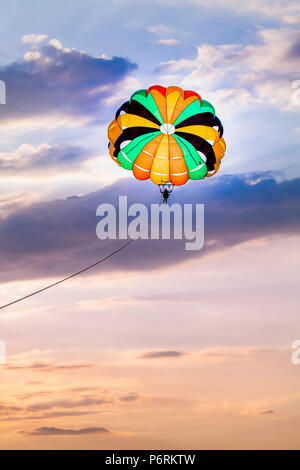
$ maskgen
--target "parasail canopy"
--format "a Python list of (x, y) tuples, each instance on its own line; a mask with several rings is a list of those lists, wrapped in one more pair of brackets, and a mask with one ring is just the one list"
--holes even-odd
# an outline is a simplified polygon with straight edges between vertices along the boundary
[(198, 180), (215, 174), (218, 170), (226, 148), (225, 142), (223, 138), (223, 127), (219, 118), (215, 116), (215, 110), (209, 102), (202, 99), (199, 94), (193, 91), (185, 91), (179, 87), (172, 86), (167, 88), (156, 85), (149, 88), (136, 91), (118, 110), (114, 119), (108, 127), (109, 149), (110, 155), (115, 162), (122, 167), (133, 172), (134, 176), (140, 180), (146, 180), (150, 178), (152, 182), (158, 185), (163, 185), (169, 182), (177, 186), (185, 184), (189, 179)]

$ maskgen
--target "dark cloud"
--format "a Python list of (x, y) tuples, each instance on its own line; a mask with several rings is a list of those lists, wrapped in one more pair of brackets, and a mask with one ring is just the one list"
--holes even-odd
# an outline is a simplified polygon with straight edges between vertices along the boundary
[[(104, 391), (100, 393), (90, 394), (85, 394), (78, 397), (78, 393), (86, 387), (77, 387), (61, 391), (58, 395), (53, 397), (55, 391), (47, 390), (42, 390), (27, 394), (16, 395), (15, 400), (23, 405), (16, 406), (12, 401), (0, 402), (0, 422), (6, 421), (35, 420), (63, 417), (72, 417), (97, 414), (106, 409), (106, 405), (113, 406), (117, 405), (121, 402), (125, 403), (135, 401), (140, 397), (136, 392), (129, 392), (120, 396)], [(72, 396), (67, 398), (61, 395), (61, 393), (68, 393), (72, 391)], [(49, 399), (50, 395), (54, 398)], [(43, 397), (48, 397), (48, 400)]]
[(91, 363), (65, 364), (52, 364), (41, 362), (33, 362), (33, 363), (22, 365), (7, 364), (5, 365), (6, 369), (11, 370), (25, 370), (29, 369), (34, 371), (47, 372), (51, 372), (55, 370), (69, 370), (87, 368), (92, 367), (95, 365)]
[(99, 411), (97, 410), (90, 411), (84, 410), (81, 411), (77, 410), (64, 410), (60, 411), (52, 411), (34, 415), (29, 415), (23, 418), (23, 419), (32, 420), (36, 420), (53, 418), (64, 417), (75, 417), (80, 416), (93, 415), (99, 413)]
[(99, 387), (97, 386), (80, 386), (76, 387), (73, 387), (67, 390), (67, 391), (79, 393), (77, 392), (91, 392), (97, 390), (99, 390)]
[[(4, 418), (0, 418), (0, 422), (5, 422), (12, 421), (10, 422), (19, 421), (24, 421), (28, 420), (31, 421), (36, 420), (40, 420), (52, 418), (71, 417), (76, 417), (80, 416), (93, 415), (101, 412), (97, 410), (90, 411), (84, 410), (81, 411), (77, 410), (66, 411), (68, 410), (64, 410), (62, 411), (52, 411), (43, 413), (23, 415), (18, 414), (14, 413), (10, 413), (4, 414)], [(23, 411), (21, 412), (26, 412), (25, 408)], [(1, 417), (1, 412), (0, 415)]]
[(41, 427), (31, 431), (20, 431), (20, 433), (30, 435), (48, 436), (51, 435), (79, 435), (96, 434), (109, 433), (110, 431), (103, 427), (92, 427), (77, 429), (70, 429), (51, 427)]
[(18, 412), (22, 411), (22, 408), (18, 406), (10, 405), (11, 404), (0, 403), (0, 416), (5, 415), (9, 415), (9, 414)]
[(291, 58), (299, 58), (300, 56), (300, 39), (294, 43), (291, 47), (288, 53), (288, 56)]
[(119, 400), (125, 402), (129, 402), (138, 400), (139, 396), (138, 394), (134, 393), (129, 393), (129, 394), (119, 397)]
[(152, 351), (146, 352), (140, 355), (139, 358), (146, 359), (166, 358), (173, 358), (180, 357), (187, 354), (179, 351), (167, 350), (162, 350), (160, 351)]
[(274, 414), (275, 412), (274, 410), (270, 409), (268, 410), (264, 410), (259, 412), (260, 415), (267, 415)]
[[(202, 182), (191, 182), (173, 192), (170, 203), (205, 203), (205, 240), (204, 249), (197, 251), (186, 251), (183, 240), (138, 240), (109, 260), (101, 265), (101, 272), (108, 270), (148, 270), (173, 265), (231, 247), (246, 241), (268, 236), (298, 234), (300, 227), (300, 179), (278, 182), (267, 175), (226, 175)], [(130, 178), (116, 183), (97, 192), (84, 196), (46, 202), (32, 205), (9, 214), (6, 218), (2, 218), (0, 228), (0, 252), (1, 266), (0, 279), (4, 281), (53, 276), (57, 279), (94, 262), (122, 245), (124, 240), (98, 240), (95, 231), (97, 222), (96, 209), (100, 203), (111, 203), (117, 206), (119, 195), (127, 195), (129, 205), (135, 202), (147, 204), (160, 202), (160, 196), (156, 186)]]
[(45, 143), (37, 147), (25, 144), (20, 147), (13, 153), (5, 155), (5, 159), (0, 157), (0, 175), (3, 176), (27, 175), (31, 177), (37, 175), (47, 177), (52, 173), (65, 171), (70, 172), (70, 165), (72, 165), (72, 171), (82, 163), (86, 159), (91, 158), (91, 154), (82, 148), (70, 145), (49, 145)]
[(97, 398), (86, 397), (78, 400), (56, 400), (43, 402), (39, 402), (28, 406), (27, 410), (32, 412), (49, 410), (52, 409), (57, 408), (70, 409), (100, 405), (106, 404), (111, 402), (111, 401), (101, 397)]
[(99, 115), (97, 119), (101, 119), (101, 100), (111, 96), (115, 91), (114, 85), (121, 80), (131, 71), (135, 69), (136, 65), (121, 57), (114, 57), (110, 59), (92, 56), (85, 52), (78, 51), (74, 49), (68, 50), (57, 48), (50, 44), (31, 51), (25, 56), (26, 60), (9, 64), (0, 68), (0, 77), (6, 84), (7, 101), (5, 109), (0, 118), (1, 122), (15, 119), (42, 116), (60, 115), (73, 117)]

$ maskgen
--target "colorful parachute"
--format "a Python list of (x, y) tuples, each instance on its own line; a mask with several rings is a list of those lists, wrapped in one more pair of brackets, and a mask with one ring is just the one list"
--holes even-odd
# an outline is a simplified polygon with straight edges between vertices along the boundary
[(173, 86), (165, 88), (161, 86), (151, 86), (148, 90), (144, 89), (136, 91), (118, 110), (114, 119), (108, 128), (109, 150), (110, 155), (117, 164), (126, 169), (132, 170), (135, 177), (140, 180), (151, 179), (153, 183), (164, 186), (168, 183), (175, 185), (184, 185), (189, 179), (196, 180), (214, 175), (218, 170), (226, 148), (225, 142), (222, 137), (223, 129), (221, 122), (215, 115), (215, 110), (209, 102), (202, 99), (195, 91), (185, 91), (178, 87)]

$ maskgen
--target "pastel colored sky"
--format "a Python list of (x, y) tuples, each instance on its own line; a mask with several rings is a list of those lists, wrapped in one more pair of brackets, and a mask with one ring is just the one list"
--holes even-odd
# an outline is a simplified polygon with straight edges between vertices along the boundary
[(192, 89), (213, 103), (224, 126), (227, 150), (218, 175), (208, 180), (190, 182), (172, 194), (173, 202), (205, 203), (205, 247), (199, 252), (185, 252), (183, 242), (140, 240), (103, 265), (85, 275), (0, 312), (0, 341), (6, 342), (7, 364), (0, 364), (0, 448), (5, 449), (134, 449), (299, 448), (300, 404), (300, 366), (293, 365), (291, 343), (300, 338), (299, 303), (300, 172), (299, 157), (300, 126), (299, 122), (300, 8), (295, 0), (218, 0), (154, 1), (142, 4), (136, 0), (89, 0), (40, 2), (13, 0), (0, 5), (0, 79), (6, 82), (7, 103), (0, 106), (0, 279), (0, 304), (4, 304), (82, 268), (120, 245), (120, 241), (101, 242), (95, 237), (96, 207), (102, 202), (117, 202), (118, 195), (128, 195), (129, 202), (157, 203), (159, 190), (150, 182), (136, 181), (132, 174), (116, 166), (107, 153), (107, 128), (117, 109), (135, 90), (157, 84)]

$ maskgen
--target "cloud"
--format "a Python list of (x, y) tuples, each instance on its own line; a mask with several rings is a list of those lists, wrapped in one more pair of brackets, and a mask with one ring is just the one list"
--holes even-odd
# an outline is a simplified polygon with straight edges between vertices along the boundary
[(59, 50), (63, 49), (62, 43), (59, 40), (55, 39), (51, 39), (48, 44)]
[[(142, 271), (173, 265), (223, 250), (247, 241), (269, 236), (298, 234), (300, 229), (300, 179), (278, 182), (267, 174), (251, 174), (247, 175), (221, 175), (204, 182), (192, 182), (173, 192), (170, 203), (205, 203), (205, 242), (203, 250), (190, 252), (184, 250), (184, 240), (138, 240), (101, 266), (101, 271), (128, 270)], [(148, 205), (160, 202), (156, 186), (129, 178), (85, 196), (33, 204), (16, 211), (1, 220), (0, 231), (0, 249), (1, 267), (0, 278), (5, 281), (55, 276), (59, 278), (94, 262), (122, 245), (126, 241), (114, 240), (98, 241), (95, 231), (97, 222), (96, 209), (100, 203), (113, 203), (117, 208), (119, 195), (128, 195), (128, 205), (139, 201)]]
[(288, 24), (300, 24), (300, 14), (291, 16), (288, 15), (283, 17), (283, 21)]
[[(255, 418), (265, 416), (273, 416), (278, 413), (274, 408), (268, 408), (269, 404), (269, 399), (264, 399), (264, 400), (245, 403), (242, 407), (241, 405), (240, 414), (243, 416), (247, 416)], [(273, 397), (272, 402), (277, 405), (279, 409), (279, 415), (284, 411), (282, 405), (285, 401), (292, 401), (293, 397), (291, 396), (287, 398), (285, 397)]]
[(119, 102), (119, 104), (124, 103), (124, 97), (129, 97), (138, 89), (143, 88), (143, 84), (140, 80), (135, 77), (127, 76), (122, 81), (118, 86), (119, 87), (115, 87), (111, 94), (103, 100), (103, 104), (108, 108), (115, 108)]
[(211, 348), (203, 349), (195, 352), (193, 356), (196, 362), (202, 361), (206, 363), (210, 363), (220, 364), (224, 363), (245, 362), (250, 362), (262, 360), (269, 357), (276, 356), (282, 352), (276, 349), (269, 349), (250, 347), (213, 347)]
[(221, 4), (228, 8), (236, 9), (240, 12), (252, 12), (259, 13), (263, 15), (273, 17), (277, 17), (281, 19), (284, 14), (289, 13), (294, 14), (299, 11), (299, 3), (294, 0), (277, 0), (275, 3), (271, 0), (265, 0), (262, 3), (261, 0), (251, 0), (250, 2), (246, 0), (238, 1), (240, 0), (218, 0)]
[(163, 35), (171, 33), (174, 30), (168, 26), (160, 24), (161, 25), (156, 25), (148, 27), (148, 31), (155, 34), (159, 35)]
[(0, 176), (27, 176), (31, 177), (37, 175), (47, 177), (52, 173), (64, 171), (70, 172), (70, 164), (72, 167), (72, 171), (80, 166), (83, 161), (91, 157), (90, 153), (83, 149), (72, 145), (51, 145), (44, 143), (37, 146), (25, 143), (21, 145), (14, 151), (10, 153), (0, 152)]
[[(141, 396), (135, 392), (111, 392), (106, 389), (101, 389), (98, 387), (74, 387), (60, 390), (54, 389), (39, 389), (30, 393), (18, 394), (13, 397), (13, 401), (0, 402), (0, 421), (8, 420), (12, 421), (29, 420), (42, 420), (59, 417), (73, 417), (96, 414), (115, 408), (119, 409), (127, 405), (127, 403), (136, 402)], [(87, 393), (81, 394), (82, 391)]]
[(21, 39), (21, 43), (24, 44), (38, 44), (45, 41), (48, 37), (46, 34), (29, 34), (27, 35), (23, 35)]
[[(158, 71), (165, 73), (184, 73), (182, 83), (185, 88), (193, 88), (198, 90), (201, 83), (201, 92), (232, 90), (238, 89), (249, 93), (252, 100), (267, 102), (286, 110), (293, 107), (291, 96), (291, 83), (298, 78), (297, 71), (300, 65), (300, 57), (299, 50), (300, 36), (299, 32), (292, 28), (282, 28), (278, 29), (267, 29), (261, 30), (257, 33), (259, 42), (244, 46), (240, 44), (226, 44), (218, 45), (202, 44), (198, 46), (196, 59), (188, 59), (172, 60), (158, 64)], [(234, 95), (231, 102), (236, 104)]]
[(36, 200), (36, 196), (32, 193), (23, 194), (19, 193), (13, 193), (10, 195), (0, 196), (0, 218), (3, 217), (7, 216), (9, 213), (13, 212), (17, 209), (19, 211), (22, 206), (25, 206), (31, 203), (35, 200)]
[(155, 41), (159, 44), (161, 44), (169, 46), (174, 46), (179, 44), (179, 41), (178, 40), (173, 38), (168, 38), (170, 39), (162, 39)]
[(37, 60), (41, 58), (41, 54), (37, 51), (29, 51), (24, 54), (24, 60), (28, 62)]
[(111, 401), (104, 398), (96, 398), (86, 397), (78, 400), (65, 400), (67, 399), (41, 402), (30, 405), (27, 407), (27, 411), (34, 412), (38, 411), (42, 411), (59, 408), (68, 409), (80, 408), (84, 407), (88, 407), (110, 403)]
[(134, 393), (129, 393), (129, 394), (119, 397), (119, 400), (123, 402), (129, 402), (138, 400), (139, 396), (138, 394)]
[(271, 409), (267, 410), (264, 410), (259, 412), (260, 415), (270, 415), (275, 413), (275, 411)]
[(152, 351), (146, 352), (142, 354), (139, 356), (137, 357), (144, 359), (150, 359), (169, 358), (173, 358), (180, 357), (187, 354), (179, 351), (167, 350), (162, 350), (160, 351)]
[(0, 76), (7, 86), (7, 103), (0, 119), (2, 125), (7, 124), (16, 125), (20, 121), (24, 123), (28, 121), (34, 124), (38, 122), (39, 126), (43, 125), (43, 121), (58, 125), (61, 119), (69, 119), (75, 125), (76, 121), (82, 122), (82, 118), (101, 121), (104, 114), (100, 112), (103, 107), (103, 101), (111, 96), (114, 92), (115, 85), (123, 80), (131, 71), (135, 69), (136, 65), (121, 57), (114, 57), (110, 59), (91, 55), (86, 52), (63, 47), (56, 38), (45, 45), (39, 44), (25, 53), (23, 61), (16, 62), (0, 67)]
[(51, 372), (57, 370), (73, 370), (85, 368), (89, 368), (95, 365), (91, 363), (57, 364), (53, 364), (42, 362), (34, 362), (29, 364), (16, 365), (12, 364), (6, 364), (6, 369), (11, 370), (29, 370), (41, 372)]
[(258, 14), (262, 16), (281, 19), (285, 15), (294, 15), (299, 13), (299, 2), (292, 0), (278, 0), (275, 2), (271, 0), (250, 0), (252, 1), (244, 0), (216, 0), (210, 3), (204, 0), (188, 0), (189, 3), (194, 4), (199, 7), (213, 8), (216, 12), (221, 8), (232, 10), (234, 14), (242, 15), (253, 14), (257, 15)]
[[(75, 417), (94, 415), (100, 412), (96, 410), (91, 411), (85, 410), (80, 411), (78, 410), (72, 410), (70, 411), (65, 410), (61, 411), (52, 411), (43, 413), (22, 415), (13, 413), (12, 415), (8, 414), (1, 418), (0, 417), (0, 422), (7, 422), (24, 421), (28, 420), (28, 421), (49, 419), (50, 418)], [(21, 410), (22, 412), (27, 411), (25, 410)], [(0, 415), (1, 417), (1, 412)]]
[(38, 436), (61, 435), (79, 435), (98, 434), (109, 433), (110, 431), (103, 427), (92, 427), (77, 429), (71, 429), (52, 427), (41, 427), (31, 431), (18, 431), (23, 434)]
[(9, 415), (9, 414), (18, 412), (22, 411), (22, 408), (18, 406), (1, 403), (0, 404), (0, 415)]

